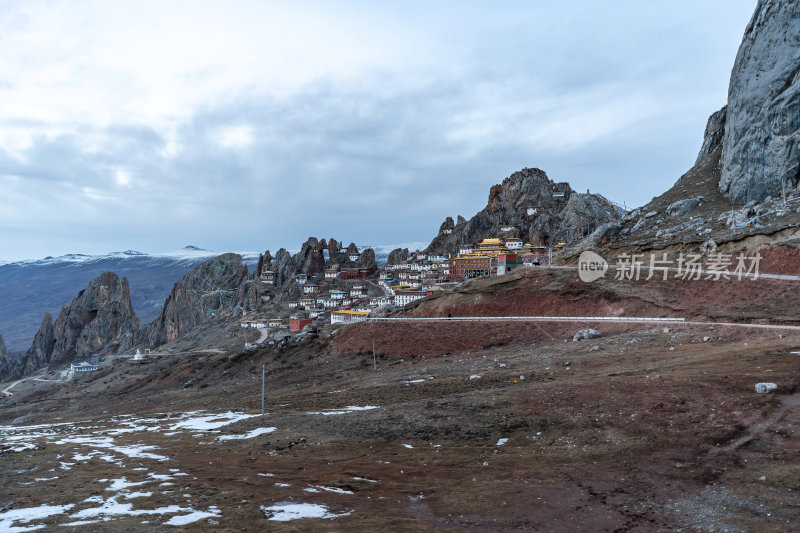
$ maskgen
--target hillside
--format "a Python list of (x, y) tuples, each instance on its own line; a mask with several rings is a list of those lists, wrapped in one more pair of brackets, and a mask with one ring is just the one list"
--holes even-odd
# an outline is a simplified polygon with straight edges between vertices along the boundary
[[(28, 349), (46, 311), (57, 316), (62, 306), (70, 302), (89, 282), (105, 272), (111, 271), (129, 280), (132, 305), (138, 317), (144, 322), (148, 322), (155, 317), (175, 282), (183, 275), (216, 253), (191, 247), (172, 254), (152, 255), (131, 251), (95, 256), (77, 254), (36, 260), (0, 263), (0, 300), (3, 304), (0, 308), (0, 330), (6, 341), (8, 352), (20, 352)], [(246, 264), (254, 265), (258, 256), (245, 256)]]
[(438, 234), (426, 250), (431, 253), (441, 254), (456, 253), (460, 244), (475, 243), (487, 238), (519, 238), (536, 245), (550, 246), (563, 242), (568, 243), (582, 238), (604, 225), (620, 220), (624, 212), (601, 195), (575, 192), (566, 182), (557, 183), (550, 180), (543, 170), (526, 168), (513, 174), (490, 188), (487, 206), (468, 220), (459, 216), (456, 222), (449, 216), (441, 225)]

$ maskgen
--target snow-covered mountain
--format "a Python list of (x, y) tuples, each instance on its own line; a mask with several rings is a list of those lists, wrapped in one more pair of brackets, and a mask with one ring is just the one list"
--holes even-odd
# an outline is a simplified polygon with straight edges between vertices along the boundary
[[(106, 271), (111, 271), (129, 279), (133, 309), (144, 323), (154, 318), (176, 281), (203, 261), (220, 253), (190, 246), (171, 253), (151, 254), (130, 250), (97, 256), (77, 254), (11, 262), (0, 262), (0, 334), (4, 336), (8, 351), (26, 351), (47, 310), (57, 316), (62, 306), (70, 302), (90, 281)], [(243, 260), (251, 269), (257, 263), (258, 253), (243, 252)]]

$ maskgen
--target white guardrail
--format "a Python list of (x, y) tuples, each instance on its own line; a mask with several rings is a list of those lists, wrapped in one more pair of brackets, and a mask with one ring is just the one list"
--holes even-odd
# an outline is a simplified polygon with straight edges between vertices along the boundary
[(583, 321), (633, 322), (686, 322), (685, 318), (631, 317), (608, 317), (586, 316), (579, 317), (563, 316), (517, 316), (515, 317), (423, 317), (379, 318), (367, 318), (366, 320), (370, 322), (385, 321), (417, 321), (421, 322), (430, 321)]

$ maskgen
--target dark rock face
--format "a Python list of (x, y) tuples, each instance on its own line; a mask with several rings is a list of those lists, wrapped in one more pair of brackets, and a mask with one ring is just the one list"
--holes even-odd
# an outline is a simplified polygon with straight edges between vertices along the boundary
[(768, 196), (780, 196), (785, 186), (787, 190), (797, 186), (800, 179), (800, 52), (800, 3), (795, 0), (759, 0), (754, 14), (747, 27), (735, 61), (729, 86), (725, 131), (723, 141), (722, 172), (719, 187), (722, 194), (737, 202), (762, 201)]
[(53, 351), (55, 343), (55, 335), (52, 317), (51, 313), (46, 313), (44, 317), (41, 325), (35, 336), (31, 346), (23, 357), (23, 363), (19, 371), (19, 375), (30, 372), (32, 372), (49, 364)]
[(406, 247), (405, 249), (398, 248), (391, 251), (387, 259), (387, 264), (392, 265), (402, 262), (407, 260), (409, 256), (409, 251)]
[(705, 162), (708, 158), (713, 157), (716, 152), (722, 145), (725, 129), (727, 113), (727, 106), (722, 106), (724, 107), (711, 115), (708, 120), (704, 135), (703, 143), (696, 159), (695, 166), (699, 165)]
[(455, 227), (455, 224), (452, 218), (448, 216), (445, 220), (441, 225), (439, 229), (439, 235), (448, 234), (452, 233)]
[(121, 279), (113, 272), (106, 272), (91, 282), (68, 306), (64, 306), (54, 325), (55, 342), (50, 363), (69, 362), (87, 357), (110, 349), (121, 344), (121, 334), (139, 329), (139, 322), (132, 309), (127, 278)]
[(54, 324), (50, 313), (46, 313), (31, 346), (22, 357), (5, 356), (0, 363), (0, 378), (13, 378), (34, 372), (51, 364), (62, 364), (84, 359), (103, 353), (113, 352), (132, 340), (132, 336), (140, 327), (139, 321), (132, 309), (127, 278), (120, 279), (115, 273), (106, 272), (89, 283), (69, 305), (65, 305)]
[(500, 184), (491, 187), (486, 207), (468, 221), (459, 216), (457, 221), (450, 229), (452, 218), (444, 221), (437, 236), (426, 251), (441, 254), (454, 253), (460, 243), (475, 243), (490, 237), (509, 238), (514, 237), (521, 238), (535, 244), (547, 245), (576, 240), (591, 234), (597, 227), (605, 223), (618, 221), (622, 216), (617, 209), (603, 198), (592, 194), (580, 195), (575, 193), (567, 183), (554, 183), (542, 170), (526, 168), (511, 175)]
[(356, 267), (362, 269), (366, 269), (377, 270), (377, 266), (375, 254), (374, 250), (370, 248), (365, 248), (361, 253), (358, 260), (356, 262)]
[(0, 336), (0, 380), (13, 379), (20, 376), (25, 368), (23, 368), (24, 362), (22, 357), (15, 356), (7, 353), (5, 342), (1, 334)]
[(227, 253), (206, 261), (184, 276), (175, 284), (170, 295), (166, 300), (158, 316), (145, 329), (143, 341), (153, 347), (173, 340), (185, 333), (218, 317), (229, 315), (237, 305), (240, 286), (248, 275), (247, 267), (243, 265), (241, 256), (233, 253)]

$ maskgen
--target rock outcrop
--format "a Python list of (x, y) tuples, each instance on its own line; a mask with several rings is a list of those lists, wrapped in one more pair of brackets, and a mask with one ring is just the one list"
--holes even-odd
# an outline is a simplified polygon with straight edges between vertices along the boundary
[(2, 335), (0, 335), (0, 381), (16, 378), (22, 374), (24, 361), (22, 357), (17, 356), (7, 353), (5, 342)]
[(132, 309), (128, 281), (111, 272), (106, 272), (90, 282), (86, 289), (82, 290), (70, 304), (64, 306), (54, 323), (50, 312), (46, 313), (30, 347), (22, 357), (7, 355), (0, 360), (0, 379), (16, 378), (36, 371), (52, 364), (64, 364), (115, 351), (131, 341), (133, 335), (140, 327), (139, 321)]
[(387, 260), (387, 264), (392, 265), (402, 262), (407, 260), (409, 256), (409, 252), (408, 248), (402, 249), (398, 248), (391, 251), (388, 256)]
[(50, 363), (55, 343), (55, 335), (52, 316), (48, 311), (45, 315), (30, 347), (23, 357), (22, 364), (19, 370), (19, 375), (34, 371), (38, 369), (46, 366)]
[(590, 234), (602, 224), (619, 221), (622, 215), (619, 209), (599, 195), (575, 193), (567, 182), (555, 183), (542, 170), (526, 168), (511, 175), (500, 184), (491, 187), (486, 207), (468, 221), (459, 216), (455, 224), (449, 216), (440, 227), (439, 233), (433, 240), (426, 251), (441, 254), (454, 253), (460, 244), (478, 242), (485, 238), (494, 237), (505, 238), (518, 237), (535, 244), (548, 245), (580, 239)]
[(157, 317), (144, 329), (143, 337), (138, 340), (150, 346), (156, 346), (172, 341), (185, 333), (218, 317), (229, 316), (239, 303), (238, 298), (241, 284), (248, 276), (247, 267), (243, 265), (241, 255), (232, 253), (226, 253), (206, 261), (181, 278), (174, 286)]
[(704, 140), (695, 162), (695, 167), (704, 163), (710, 158), (719, 158), (718, 150), (722, 147), (723, 138), (724, 138), (727, 113), (727, 106), (723, 106), (722, 108), (711, 115), (708, 120), (704, 133)]
[(111, 272), (106, 272), (95, 279), (67, 306), (63, 307), (53, 326), (55, 341), (50, 362), (57, 364), (81, 359), (113, 349), (114, 345), (119, 348), (122, 333), (138, 330), (139, 322), (132, 308), (128, 281)]
[(747, 27), (734, 64), (729, 87), (722, 160), (722, 173), (719, 186), (721, 192), (735, 202), (744, 203), (752, 201), (761, 202), (768, 196), (779, 197), (785, 189), (794, 189), (800, 180), (800, 29), (800, 3), (795, 0), (759, 0), (754, 14)]
[(366, 269), (377, 270), (377, 266), (375, 253), (373, 249), (367, 248), (362, 251), (357, 261), (356, 262), (355, 266), (361, 269)]

